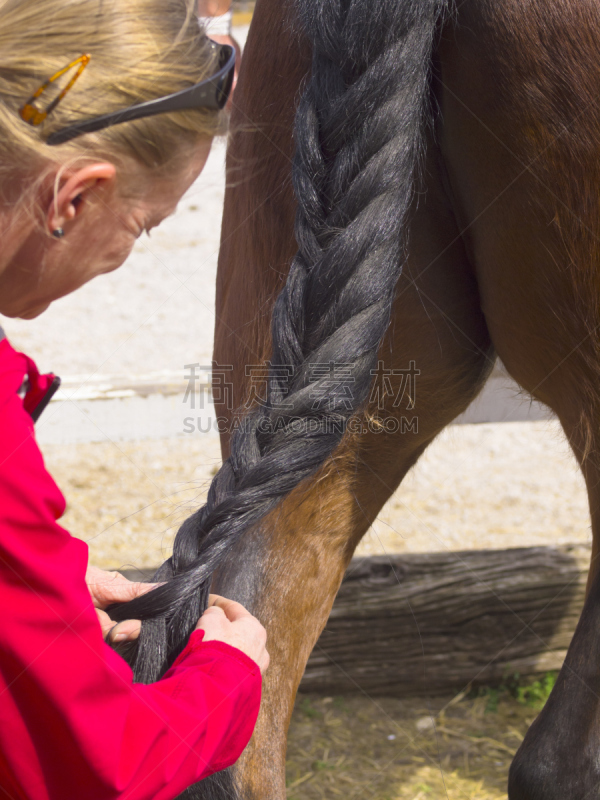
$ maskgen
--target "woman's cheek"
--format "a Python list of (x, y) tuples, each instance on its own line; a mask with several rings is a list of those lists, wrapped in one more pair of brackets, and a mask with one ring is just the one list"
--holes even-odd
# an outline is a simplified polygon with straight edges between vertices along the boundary
[(86, 282), (99, 275), (106, 274), (114, 271), (120, 267), (126, 261), (132, 250), (136, 238), (127, 233), (127, 236), (112, 236), (110, 241), (106, 242), (104, 248), (99, 248), (93, 253), (90, 272), (84, 281)]
[(129, 232), (120, 236), (118, 241), (115, 241), (115, 245), (111, 261), (111, 265), (108, 271), (112, 271), (119, 268), (124, 263), (131, 253), (136, 242), (136, 237)]

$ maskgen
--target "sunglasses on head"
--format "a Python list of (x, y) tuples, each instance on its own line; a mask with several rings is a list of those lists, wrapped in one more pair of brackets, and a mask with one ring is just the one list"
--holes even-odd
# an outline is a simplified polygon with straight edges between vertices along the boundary
[[(181, 110), (206, 109), (218, 111), (224, 108), (232, 88), (236, 56), (234, 48), (228, 45), (219, 45), (211, 41), (211, 46), (218, 51), (219, 69), (212, 76), (193, 86), (175, 93), (71, 125), (53, 133), (47, 138), (47, 144), (52, 146), (64, 143), (84, 134), (101, 130), (114, 125), (163, 113)], [(21, 118), (35, 127), (43, 122), (71, 88), (89, 61), (90, 55), (83, 55), (46, 81), (28, 100), (20, 110)], [(79, 63), (78, 70), (69, 83), (43, 112), (35, 106), (35, 101), (49, 85)]]

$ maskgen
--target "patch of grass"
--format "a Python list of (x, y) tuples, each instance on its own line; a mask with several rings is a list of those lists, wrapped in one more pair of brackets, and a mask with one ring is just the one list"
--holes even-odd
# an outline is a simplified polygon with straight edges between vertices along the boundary
[(506, 676), (502, 683), (496, 687), (479, 687), (470, 694), (475, 698), (487, 698), (486, 713), (497, 713), (499, 703), (502, 699), (513, 698), (520, 704), (539, 712), (544, 706), (556, 682), (558, 673), (554, 671), (545, 674), (538, 679), (523, 681), (519, 673)]
[(486, 713), (493, 713), (497, 712), (501, 689), (499, 688), (494, 688), (482, 687), (482, 692), (480, 696), (487, 696)]
[(335, 769), (336, 765), (321, 760), (317, 760), (313, 762), (312, 767), (313, 771), (317, 771), (325, 769)]
[(532, 708), (539, 709), (543, 708), (556, 682), (558, 672), (548, 672), (542, 678), (524, 686), (520, 685), (516, 687), (516, 697), (517, 701)]
[(316, 709), (311, 702), (310, 697), (304, 697), (301, 701), (299, 705), (300, 710), (306, 717), (310, 718), (314, 718), (322, 716), (322, 712)]
[(344, 698), (345, 697), (333, 697), (333, 704), (335, 708), (341, 711), (348, 711), (348, 705)]

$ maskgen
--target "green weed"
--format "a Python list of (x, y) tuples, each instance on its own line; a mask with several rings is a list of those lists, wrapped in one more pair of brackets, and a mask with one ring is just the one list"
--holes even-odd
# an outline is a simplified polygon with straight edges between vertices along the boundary
[(310, 698), (306, 697), (301, 700), (299, 707), (301, 711), (309, 718), (313, 718), (321, 716), (321, 712), (312, 705)]
[(527, 681), (523, 681), (519, 673), (510, 674), (505, 677), (501, 684), (495, 687), (477, 687), (470, 695), (474, 697), (487, 697), (486, 713), (495, 713), (498, 709), (498, 705), (501, 700), (512, 698), (520, 704), (531, 708), (537, 711), (541, 710), (545, 704), (556, 682), (558, 672), (548, 672), (538, 679)]

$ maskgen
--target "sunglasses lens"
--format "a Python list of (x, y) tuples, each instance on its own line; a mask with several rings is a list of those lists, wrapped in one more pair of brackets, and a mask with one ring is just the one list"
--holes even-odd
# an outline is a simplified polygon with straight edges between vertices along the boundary
[[(222, 109), (226, 104), (232, 88), (235, 70), (235, 59), (234, 59), (227, 73), (223, 75), (217, 84), (215, 98), (218, 108)], [(234, 55), (234, 49), (229, 45), (222, 45), (219, 54), (219, 68), (223, 69)]]
[(217, 104), (221, 110), (226, 104), (232, 89), (234, 74), (234, 66), (222, 79), (217, 90)]

